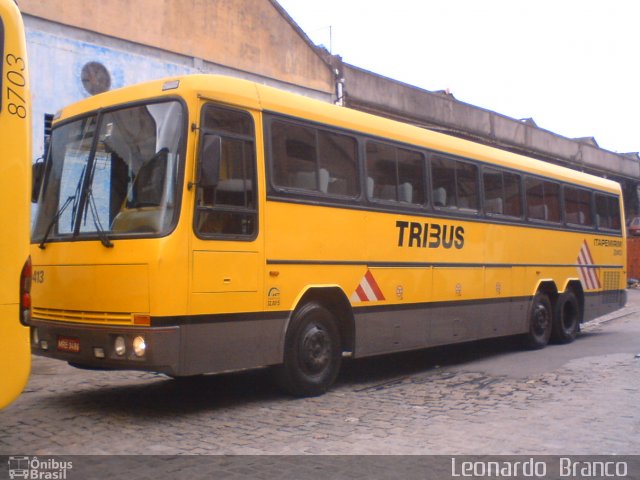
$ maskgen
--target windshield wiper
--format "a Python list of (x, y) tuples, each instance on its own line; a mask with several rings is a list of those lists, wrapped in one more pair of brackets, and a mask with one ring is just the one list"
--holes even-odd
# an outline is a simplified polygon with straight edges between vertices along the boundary
[[(87, 194), (87, 198), (93, 219), (93, 222), (102, 245), (108, 248), (112, 248), (114, 245), (108, 237), (107, 233), (103, 227), (99, 219), (97, 208), (94, 197), (92, 191), (92, 187), (89, 187)], [(85, 224), (86, 222), (86, 211), (85, 213)]]
[(39, 249), (46, 249), (45, 245), (48, 239), (50, 233), (52, 229), (58, 222), (58, 221), (68, 206), (76, 198), (76, 194), (68, 197), (62, 206), (54, 216), (48, 226), (46, 230), (42, 240), (39, 245)]

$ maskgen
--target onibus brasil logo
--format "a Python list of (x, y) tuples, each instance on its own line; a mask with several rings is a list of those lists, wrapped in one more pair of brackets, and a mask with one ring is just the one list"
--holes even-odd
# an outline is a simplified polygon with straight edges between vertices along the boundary
[(72, 470), (73, 466), (71, 461), (62, 461), (50, 458), (44, 459), (38, 459), (38, 457), (18, 456), (10, 456), (8, 460), (9, 477), (13, 480), (18, 478), (38, 480), (66, 480), (68, 470)]

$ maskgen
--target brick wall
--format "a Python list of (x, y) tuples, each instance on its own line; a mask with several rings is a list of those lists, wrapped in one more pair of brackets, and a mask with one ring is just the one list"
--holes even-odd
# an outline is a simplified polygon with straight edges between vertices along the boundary
[(627, 277), (630, 278), (640, 279), (640, 237), (627, 237)]

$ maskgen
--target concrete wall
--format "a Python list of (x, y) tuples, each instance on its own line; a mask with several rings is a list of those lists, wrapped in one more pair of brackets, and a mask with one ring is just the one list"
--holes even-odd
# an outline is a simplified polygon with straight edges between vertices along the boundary
[(306, 36), (290, 19), (277, 3), (267, 0), (104, 0), (97, 1), (76, 0), (20, 0), (20, 8), (25, 14), (112, 37), (221, 65), (327, 93), (333, 92), (333, 74), (322, 59), (310, 45)]

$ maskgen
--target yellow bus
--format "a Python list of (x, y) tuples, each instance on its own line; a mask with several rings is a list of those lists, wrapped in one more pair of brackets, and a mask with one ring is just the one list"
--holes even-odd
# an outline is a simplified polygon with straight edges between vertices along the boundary
[(583, 322), (625, 305), (625, 237), (621, 190), (617, 183), (486, 146), (237, 79), (216, 76), (196, 75), (144, 83), (92, 97), (65, 108), (55, 120), (32, 240), (33, 280), (32, 348), (36, 354), (60, 359), (82, 368), (155, 370), (176, 377), (273, 366), (279, 383), (293, 395), (318, 395), (333, 384), (344, 356), (361, 357), (500, 336), (521, 335), (530, 347), (541, 348), (550, 340), (571, 342)]
[(29, 245), (31, 169), (31, 149), (30, 107), (27, 62), (23, 23), (18, 9), (13, 0), (0, 0), (0, 54), (2, 58), (0, 73), (0, 146), (2, 153), (0, 160), (0, 382), (0, 408), (7, 406), (22, 390), (28, 378), (31, 358), (29, 338), (29, 329), (26, 325), (30, 311), (30, 280)]

